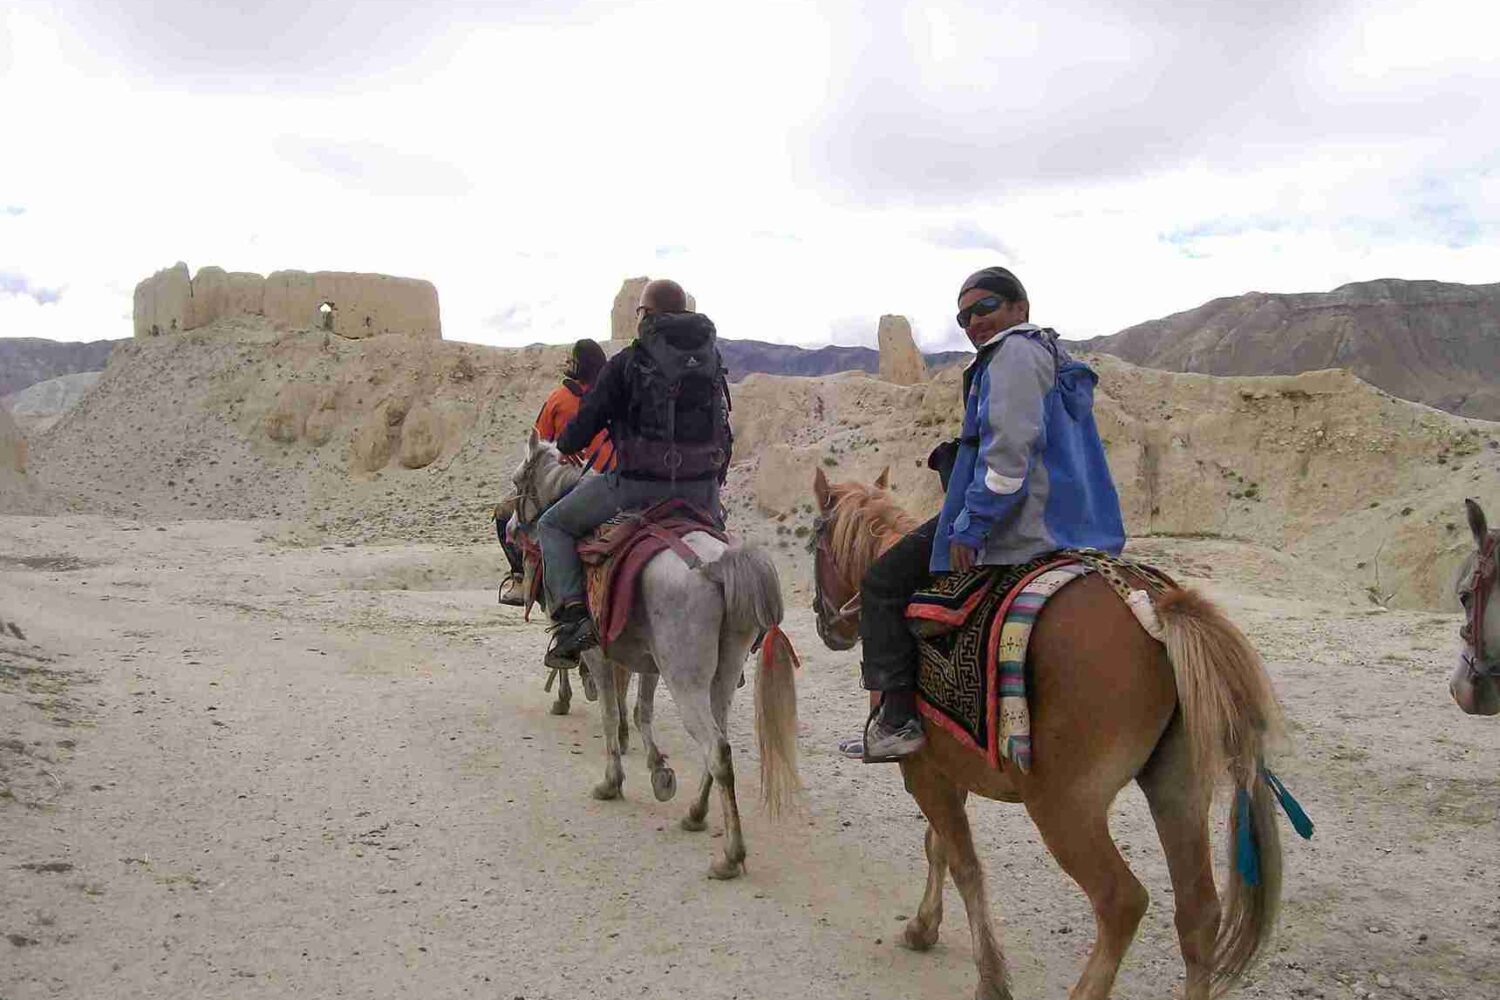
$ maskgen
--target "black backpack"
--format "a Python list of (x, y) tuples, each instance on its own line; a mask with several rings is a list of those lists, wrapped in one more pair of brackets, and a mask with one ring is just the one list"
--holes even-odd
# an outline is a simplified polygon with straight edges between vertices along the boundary
[(616, 440), (621, 452), (621, 468), (659, 479), (694, 480), (715, 477), (723, 482), (733, 446), (729, 420), (730, 402), (726, 370), (718, 351), (715, 326), (707, 316), (695, 313), (648, 314), (641, 323), (628, 376), (629, 396), (624, 431)]

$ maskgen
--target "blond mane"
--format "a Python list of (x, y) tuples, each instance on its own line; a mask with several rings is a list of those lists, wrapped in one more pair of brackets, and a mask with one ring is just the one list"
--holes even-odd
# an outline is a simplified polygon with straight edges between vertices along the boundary
[(835, 501), (829, 517), (829, 542), (832, 554), (845, 579), (856, 591), (866, 570), (880, 554), (919, 525), (920, 521), (902, 508), (885, 490), (859, 483), (850, 482), (837, 485), (831, 488)]

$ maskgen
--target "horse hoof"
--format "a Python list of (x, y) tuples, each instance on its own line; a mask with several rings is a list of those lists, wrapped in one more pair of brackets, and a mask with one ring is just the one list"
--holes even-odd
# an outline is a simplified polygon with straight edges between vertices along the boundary
[(663, 766), (653, 771), (651, 777), (653, 792), (658, 801), (669, 801), (675, 796), (677, 788), (675, 773), (672, 768)]
[(550, 713), (555, 716), (564, 716), (569, 714), (570, 708), (570, 703), (561, 699), (557, 699), (551, 707)]
[(711, 863), (709, 874), (712, 879), (719, 880), (731, 880), (739, 877), (743, 872), (743, 864), (723, 858)]
[(592, 794), (596, 800), (605, 801), (609, 801), (617, 799), (621, 797), (621, 787), (607, 782), (602, 782), (594, 787)]
[(683, 817), (680, 823), (680, 828), (685, 831), (690, 832), (701, 832), (707, 829), (707, 824), (706, 819), (693, 817), (690, 815)]
[(936, 928), (930, 929), (920, 920), (914, 919), (907, 923), (903, 936), (903, 944), (912, 951), (925, 952), (931, 949), (937, 943), (938, 935)]

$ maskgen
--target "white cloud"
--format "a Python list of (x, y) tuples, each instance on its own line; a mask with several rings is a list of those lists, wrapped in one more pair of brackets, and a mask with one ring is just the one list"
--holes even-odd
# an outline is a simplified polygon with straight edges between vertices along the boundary
[(597, 3), (410, 7), (394, 22), (370, 18), (388, 5), (335, 1), (294, 32), (194, 3), (176, 33), (134, 46), (137, 30), (88, 0), (22, 1), (0, 20), (0, 86), (7, 154), (0, 158), (0, 270), (67, 293), (50, 304), (0, 288), (0, 334), (83, 339), (126, 335), (134, 281), (176, 260), (265, 272), (280, 268), (363, 270), (427, 277), (438, 285), (447, 337), (510, 344), (606, 335), (609, 304), (623, 276), (666, 273), (684, 282), (727, 335), (804, 344), (872, 337), (881, 312), (906, 312), (926, 347), (956, 344), (952, 293), (967, 272), (999, 260), (1014, 266), (1032, 292), (1036, 317), (1080, 338), (1247, 290), (1304, 291), (1385, 275), (1490, 282), (1500, 273), (1500, 159), (1492, 151), (1500, 70), (1476, 38), (1496, 38), (1496, 14), (1453, 4), (1239, 7), (1065, 2), (1020, 16), (952, 3), (892, 6), (772, 3), (732, 9), (673, 0), (628, 6)]

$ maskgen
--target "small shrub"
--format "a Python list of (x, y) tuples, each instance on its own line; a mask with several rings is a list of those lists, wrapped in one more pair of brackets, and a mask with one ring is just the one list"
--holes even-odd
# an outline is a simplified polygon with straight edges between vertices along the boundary
[(838, 460), (831, 455), (829, 456), (825, 456), (822, 460), (822, 464), (828, 467), (832, 467), (838, 465)]

